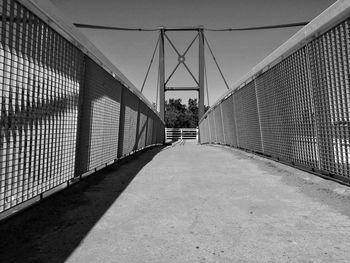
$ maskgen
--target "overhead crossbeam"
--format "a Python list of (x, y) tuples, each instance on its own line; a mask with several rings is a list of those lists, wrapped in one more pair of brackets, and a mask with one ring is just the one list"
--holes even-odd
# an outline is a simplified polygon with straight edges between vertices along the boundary
[(196, 86), (198, 87), (165, 87), (165, 91), (176, 91), (174, 90), (183, 91), (199, 91), (200, 87)]

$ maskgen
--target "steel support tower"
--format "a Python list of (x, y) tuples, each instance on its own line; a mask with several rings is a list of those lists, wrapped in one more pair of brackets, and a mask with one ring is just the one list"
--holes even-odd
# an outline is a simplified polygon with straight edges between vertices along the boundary
[[(168, 91), (180, 90), (184, 91), (198, 91), (198, 105), (199, 109), (198, 114), (199, 119), (203, 116), (204, 112), (204, 67), (205, 63), (204, 46), (204, 30), (202, 25), (198, 27), (170, 28), (160, 27), (159, 59), (159, 85), (160, 83), (159, 93), (160, 115), (163, 121), (165, 118), (165, 92)], [(173, 43), (169, 38), (166, 33), (168, 31), (192, 31), (197, 32), (197, 34), (184, 53), (180, 53), (177, 49)], [(177, 69), (180, 64), (183, 64), (197, 85), (198, 86), (192, 87), (170, 87), (167, 85), (170, 79)], [(164, 48), (165, 40), (167, 40), (176, 52), (178, 56), (178, 64), (167, 79), (165, 75), (165, 52)], [(198, 73), (197, 79), (193, 74), (187, 65), (185, 60), (187, 52), (191, 47), (198, 37), (198, 54), (199, 58)]]

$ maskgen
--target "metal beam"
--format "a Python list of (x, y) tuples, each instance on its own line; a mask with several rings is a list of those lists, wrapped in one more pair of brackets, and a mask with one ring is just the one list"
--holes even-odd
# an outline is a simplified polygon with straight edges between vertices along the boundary
[(159, 93), (159, 97), (160, 113), (160, 117), (164, 122), (165, 118), (165, 66), (164, 47), (164, 36), (165, 34), (164, 29), (160, 29), (160, 34), (159, 53), (159, 86), (160, 84)]
[[(159, 95), (160, 111), (160, 115), (163, 120), (165, 119), (165, 91), (196, 91), (200, 94), (198, 96), (199, 116), (197, 117), (201, 118), (204, 113), (204, 83), (205, 71), (204, 42), (205, 41), (204, 34), (204, 30), (203, 26), (198, 27), (188, 27), (170, 28), (160, 27), (159, 60)], [(187, 48), (183, 54), (178, 51), (174, 44), (167, 35), (165, 31), (196, 31), (198, 32)], [(167, 87), (167, 83), (171, 78), (176, 70), (177, 70), (181, 63), (182, 63), (191, 76), (198, 86), (192, 87), (188, 87), (184, 86), (180, 87)], [(190, 48), (195, 42), (198, 37), (199, 43), (199, 67), (198, 80), (194, 75), (186, 64), (185, 61), (185, 56)], [(167, 40), (178, 56), (178, 62), (174, 69), (166, 81), (165, 77), (165, 67), (164, 46), (165, 40)]]
[(202, 29), (202, 27), (200, 26), (196, 27), (168, 27), (162, 28), (166, 31), (198, 31)]
[(198, 119), (201, 119), (204, 113), (204, 65), (205, 61), (204, 52), (204, 31), (202, 27), (199, 31), (199, 73), (198, 71), (199, 77), (198, 75), (199, 94), (198, 105), (199, 109), (198, 114), (199, 114)]
[(183, 91), (198, 91), (201, 89), (198, 87), (167, 87), (166, 86), (165, 91), (174, 91), (178, 90)]

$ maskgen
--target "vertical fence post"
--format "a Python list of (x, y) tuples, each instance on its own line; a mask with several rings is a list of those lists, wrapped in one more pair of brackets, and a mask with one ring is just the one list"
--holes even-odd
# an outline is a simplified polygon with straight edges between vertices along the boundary
[(80, 154), (79, 153), (80, 147), (82, 143), (81, 141), (82, 139), (81, 133), (82, 127), (82, 115), (84, 108), (84, 103), (85, 77), (85, 68), (86, 64), (85, 55), (83, 55), (83, 62), (82, 67), (80, 71), (81, 77), (80, 75), (81, 85), (79, 90), (78, 107), (77, 125), (76, 138), (75, 161), (75, 165), (74, 176), (75, 177), (81, 176), (81, 161), (79, 158)]
[(181, 128), (180, 131), (181, 141), (183, 138), (183, 130)]
[(314, 124), (315, 143), (315, 147), (316, 147), (315, 151), (317, 162), (317, 167), (318, 169), (322, 169), (322, 162), (323, 162), (320, 149), (323, 145), (320, 145), (320, 140), (319, 127), (321, 127), (319, 121), (319, 117), (315, 106), (316, 102), (316, 96), (314, 93), (315, 88), (314, 87), (312, 72), (312, 68), (310, 58), (310, 48), (312, 48), (311, 44), (308, 44), (305, 49), (306, 65), (307, 69), (307, 73), (310, 95), (310, 101), (312, 109), (312, 113), (310, 117)]
[(144, 128), (145, 126), (145, 139), (144, 144), (142, 148), (143, 148), (147, 146), (148, 130), (149, 117), (147, 114), (146, 122)]
[(210, 113), (208, 113), (207, 117), (208, 129), (209, 133), (208, 142), (211, 144), (212, 143), (211, 138), (211, 134), (210, 119)]
[(224, 124), (223, 116), (222, 105), (223, 101), (221, 101), (219, 107), (220, 107), (221, 119), (222, 126), (223, 136), (223, 144), (226, 145), (226, 138)]
[(139, 99), (138, 103), (137, 112), (137, 118), (136, 131), (136, 135), (135, 144), (133, 150), (134, 151), (135, 151), (139, 148), (138, 147), (140, 136), (140, 125), (141, 111), (140, 113), (141, 109), (141, 102)]
[(118, 143), (118, 147), (117, 158), (120, 158), (123, 154), (124, 135), (125, 119), (125, 93), (124, 89), (126, 89), (122, 87), (121, 90), (121, 96), (120, 107), (119, 124)]
[(259, 101), (257, 87), (256, 79), (252, 80), (254, 81), (254, 86), (256, 98), (257, 106), (258, 117), (260, 133), (261, 141), (262, 152), (264, 153), (264, 149), (263, 136), (261, 125), (261, 118), (260, 114)]
[(237, 144), (236, 146), (238, 149), (239, 145), (239, 138), (237, 122), (237, 117), (235, 103), (235, 96), (233, 92), (232, 96), (233, 110), (233, 114), (235, 126), (236, 143)]
[(215, 114), (215, 107), (214, 110), (211, 112), (212, 114), (214, 125), (214, 143), (217, 143), (217, 131), (216, 133), (217, 128)]

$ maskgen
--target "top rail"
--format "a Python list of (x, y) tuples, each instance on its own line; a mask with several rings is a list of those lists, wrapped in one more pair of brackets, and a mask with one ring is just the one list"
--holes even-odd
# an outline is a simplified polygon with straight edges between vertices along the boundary
[(87, 37), (76, 28), (65, 15), (48, 0), (17, 0), (23, 5), (35, 14), (59, 33), (97, 63), (133, 93), (137, 96), (160, 118), (159, 112), (155, 109), (148, 99), (142, 94), (126, 76), (91, 42), (87, 38)]
[(212, 105), (208, 111), (204, 114), (200, 120), (200, 122), (222, 101), (231, 95), (235, 91), (254, 79), (265, 71), (293, 53), (330, 29), (330, 28), (344, 20), (350, 13), (350, 0), (338, 0), (308, 24), (301, 29), (294, 35), (278, 48), (254, 67), (245, 75), (240, 79)]

